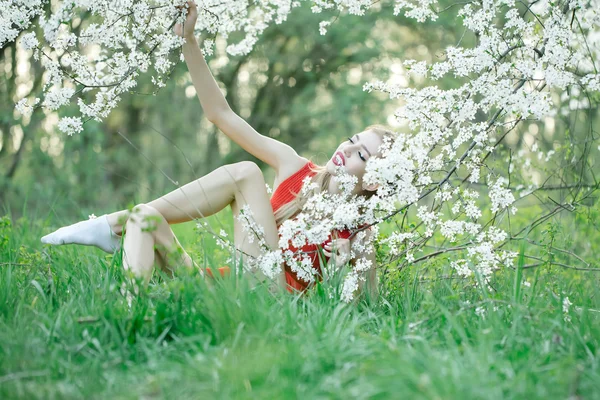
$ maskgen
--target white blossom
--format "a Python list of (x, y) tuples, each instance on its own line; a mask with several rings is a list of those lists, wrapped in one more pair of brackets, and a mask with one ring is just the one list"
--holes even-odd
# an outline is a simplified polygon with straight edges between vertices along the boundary
[(567, 314), (569, 311), (572, 304), (572, 303), (566, 295), (563, 299), (562, 307), (563, 313)]
[(485, 320), (486, 310), (485, 308), (481, 306), (477, 306), (475, 310), (475, 314)]
[(349, 303), (353, 298), (355, 293), (358, 288), (359, 277), (357, 273), (353, 271), (348, 273), (346, 278), (343, 283), (341, 297), (342, 301)]
[(329, 21), (321, 21), (319, 24), (319, 31), (320, 35), (326, 35), (327, 31), (327, 27), (332, 23)]
[(21, 45), (25, 50), (29, 50), (35, 48), (39, 45), (39, 43), (35, 35), (35, 32), (30, 32), (25, 34), (24, 34), (21, 39)]
[(562, 310), (564, 315), (564, 319), (566, 322), (570, 322), (571, 321), (571, 317), (569, 314), (570, 308), (572, 304), (572, 303), (566, 295), (563, 299), (562, 306)]
[(40, 102), (40, 98), (36, 98), (33, 103), (33, 105), (30, 105), (27, 98), (23, 98), (15, 104), (15, 109), (23, 116), (27, 116), (31, 115), (32, 112), (34, 107)]
[(76, 133), (80, 133), (83, 129), (83, 127), (81, 119), (76, 117), (64, 117), (59, 120), (58, 125), (59, 130), (68, 135), (71, 136)]
[(511, 205), (515, 200), (514, 196), (510, 189), (504, 187), (507, 183), (507, 179), (500, 177), (494, 182), (490, 182), (489, 196), (492, 204), (491, 211), (494, 213)]
[(42, 104), (45, 107), (51, 110), (55, 110), (59, 109), (62, 105), (68, 104), (75, 91), (71, 88), (61, 88), (59, 89), (55, 89), (46, 93), (46, 95)]

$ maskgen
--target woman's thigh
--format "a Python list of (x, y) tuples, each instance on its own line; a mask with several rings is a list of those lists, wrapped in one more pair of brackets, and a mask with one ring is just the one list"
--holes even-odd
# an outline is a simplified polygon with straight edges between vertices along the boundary
[[(237, 249), (242, 251), (242, 257), (246, 266), (249, 257), (256, 257), (264, 253), (265, 246), (274, 251), (278, 245), (278, 232), (273, 211), (270, 202), (270, 197), (266, 190), (265, 181), (262, 172), (256, 164), (250, 162), (240, 163), (243, 171), (236, 171), (238, 184), (234, 200), (231, 204), (234, 220), (234, 242)], [(257, 229), (248, 230), (244, 226), (249, 224), (240, 221), (240, 216), (243, 212), (242, 220), (248, 217), (252, 225), (256, 224)], [(249, 207), (251, 214), (247, 216), (244, 210)]]

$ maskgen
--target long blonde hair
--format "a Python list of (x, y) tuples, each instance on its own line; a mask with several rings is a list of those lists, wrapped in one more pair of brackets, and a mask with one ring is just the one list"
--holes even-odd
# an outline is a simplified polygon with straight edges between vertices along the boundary
[[(274, 214), (277, 227), (286, 220), (295, 216), (302, 210), (304, 205), (310, 196), (327, 191), (332, 175), (327, 170), (325, 166), (320, 166), (316, 165), (312, 170), (317, 172), (311, 179), (312, 182), (316, 184), (316, 188), (311, 192), (304, 195), (300, 192), (298, 193), (294, 193), (295, 197), (293, 200), (281, 206)], [(383, 141), (387, 137), (393, 141), (397, 135), (385, 126), (376, 124), (377, 125), (371, 125), (364, 129), (364, 131), (371, 130), (380, 136)], [(363, 196), (369, 198), (375, 194), (375, 191), (364, 191)]]

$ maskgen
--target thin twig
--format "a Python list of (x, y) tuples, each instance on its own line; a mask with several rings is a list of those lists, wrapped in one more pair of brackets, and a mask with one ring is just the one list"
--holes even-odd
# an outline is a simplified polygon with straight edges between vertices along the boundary
[[(555, 265), (559, 266), (563, 268), (576, 270), (600, 272), (600, 268), (595, 268), (579, 267), (573, 266), (558, 262), (554, 261), (546, 260), (540, 257), (529, 255), (524, 255), (525, 258), (528, 258), (543, 262), (544, 264), (546, 263), (550, 265)], [(523, 268), (529, 267), (530, 269), (530, 266), (524, 266)]]

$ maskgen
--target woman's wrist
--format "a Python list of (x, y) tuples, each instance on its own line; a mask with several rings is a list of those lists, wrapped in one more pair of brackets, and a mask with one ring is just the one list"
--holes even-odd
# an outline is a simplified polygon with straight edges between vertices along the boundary
[(188, 47), (193, 46), (198, 47), (198, 43), (196, 38), (195, 35), (191, 35), (188, 37), (184, 37), (185, 41), (184, 46), (183, 44), (184, 51), (186, 47)]
[(183, 55), (187, 64), (195, 57), (199, 57), (205, 61), (196, 38), (193, 35), (190, 39), (185, 38), (186, 42), (184, 44), (182, 48)]

